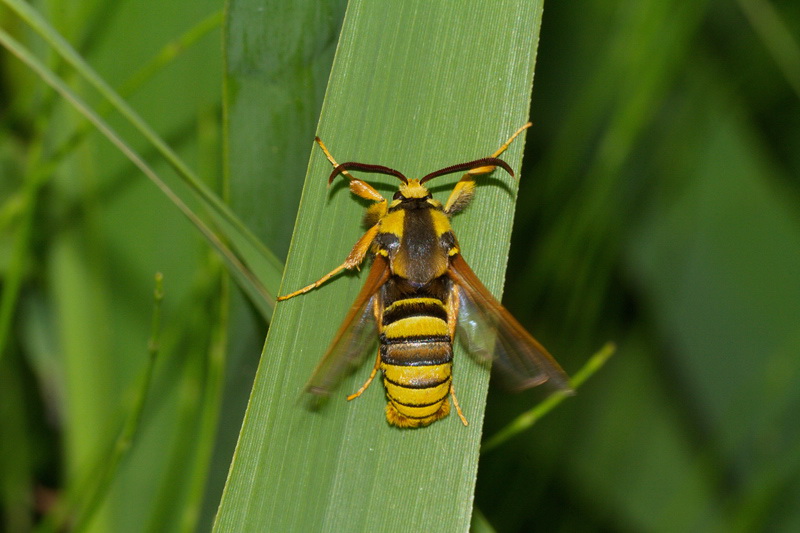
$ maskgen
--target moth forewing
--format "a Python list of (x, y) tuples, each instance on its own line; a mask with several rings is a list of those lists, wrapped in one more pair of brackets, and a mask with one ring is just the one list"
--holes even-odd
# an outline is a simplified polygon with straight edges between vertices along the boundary
[(375, 313), (376, 300), (379, 296), (379, 292), (389, 275), (388, 263), (382, 257), (375, 257), (364, 285), (352, 305), (327, 351), (318, 364), (306, 386), (306, 391), (319, 395), (327, 395), (345, 375), (361, 364), (375, 343), (378, 330)]
[(480, 281), (463, 258), (459, 256), (452, 261), (449, 274), (458, 290), (460, 301), (460, 314), (459, 321), (465, 323), (459, 326), (465, 337), (465, 346), (480, 360), (492, 359), (497, 370), (507, 387), (513, 390), (523, 390), (547, 382), (555, 388), (562, 390), (570, 390), (569, 379), (550, 353), (511, 315)]

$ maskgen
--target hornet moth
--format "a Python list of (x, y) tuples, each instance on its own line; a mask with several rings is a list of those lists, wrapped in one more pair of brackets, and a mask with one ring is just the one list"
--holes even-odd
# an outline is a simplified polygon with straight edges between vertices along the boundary
[[(484, 286), (465, 261), (449, 219), (469, 204), (475, 192), (475, 177), (493, 172), (498, 166), (514, 177), (511, 167), (499, 157), (520, 133), (532, 124), (527, 123), (516, 131), (492, 156), (443, 168), (418, 179), (408, 178), (398, 171), (384, 166), (354, 162), (337, 163), (318, 136), (316, 141), (333, 167), (328, 184), (340, 175), (348, 179), (351, 193), (373, 202), (366, 211), (365, 224), (369, 229), (357, 242), (344, 262), (314, 283), (277, 299), (283, 301), (315, 289), (343, 270), (358, 268), (371, 250), (373, 261), (364, 285), (326, 353), (317, 366), (306, 387), (307, 391), (317, 395), (328, 395), (341, 377), (357, 363), (371, 346), (377, 329), (380, 343), (377, 359), (369, 377), (359, 390), (346, 398), (351, 400), (361, 395), (381, 369), (387, 397), (386, 418), (390, 424), (405, 428), (426, 426), (447, 416), (450, 410), (450, 397), (463, 424), (467, 421), (457, 401), (452, 380), (453, 343), (457, 329), (469, 351), (480, 359), (493, 358), (514, 389), (525, 389), (548, 381), (560, 389), (569, 389), (569, 378), (546, 349), (530, 335)], [(390, 202), (368, 183), (350, 174), (349, 170), (392, 175), (400, 180), (399, 188)], [(444, 205), (432, 197), (425, 184), (434, 177), (465, 171)]]

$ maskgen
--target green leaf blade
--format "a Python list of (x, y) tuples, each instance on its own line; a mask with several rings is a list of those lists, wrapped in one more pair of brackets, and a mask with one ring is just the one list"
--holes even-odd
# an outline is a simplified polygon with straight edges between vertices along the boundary
[[(343, 401), (369, 374), (369, 363), (344, 381), (320, 411), (309, 411), (304, 404), (302, 389), (361, 285), (364, 276), (341, 275), (318, 290), (277, 307), (217, 520), (215, 530), (424, 530), (433, 527), (462, 531), (469, 528), (488, 373), (457, 351), (454, 371), (456, 392), (471, 426), (464, 428), (455, 415), (421, 430), (399, 430), (386, 425), (384, 392), (378, 382), (354, 402)], [(385, 164), (414, 177), (453, 163), (488, 156), (527, 119), (541, 5), (518, 2), (459, 10), (447, 5), (350, 3), (322, 113), (319, 133), (338, 160)], [(360, 235), (361, 204), (351, 198), (343, 181), (328, 189), (324, 184), (331, 167), (321, 152), (314, 150), (290, 252), (283, 293), (299, 288), (340, 264)], [(453, 222), (467, 259), (491, 290), (499, 292), (507, 255), (516, 182), (493, 175), (481, 181), (475, 203)], [(524, 141), (520, 138), (503, 157), (518, 171)], [(458, 176), (438, 182), (432, 192), (443, 201)], [(397, 181), (369, 178), (383, 195), (392, 195)]]

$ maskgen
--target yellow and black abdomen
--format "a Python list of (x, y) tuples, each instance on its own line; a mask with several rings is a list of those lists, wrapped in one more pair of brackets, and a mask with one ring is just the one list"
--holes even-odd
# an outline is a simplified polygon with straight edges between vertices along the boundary
[[(417, 427), (427, 425), (446, 416), (450, 409), (448, 397), (450, 393), (452, 361), (452, 340), (448, 323), (448, 313), (444, 297), (445, 291), (430, 290), (439, 284), (436, 279), (431, 285), (416, 290), (408, 285), (406, 280), (395, 278), (387, 283), (386, 292), (397, 296), (384, 308), (382, 318), (380, 356), (387, 396), (386, 416), (389, 422), (400, 427)], [(398, 284), (407, 285), (398, 291)]]

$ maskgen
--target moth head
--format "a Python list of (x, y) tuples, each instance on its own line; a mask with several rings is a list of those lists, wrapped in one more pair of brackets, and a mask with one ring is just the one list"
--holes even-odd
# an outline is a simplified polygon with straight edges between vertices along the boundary
[(422, 184), (420, 180), (414, 179), (410, 179), (405, 182), (400, 184), (399, 190), (395, 193), (394, 200), (409, 199), (420, 199), (427, 198), (431, 196), (427, 188)]

